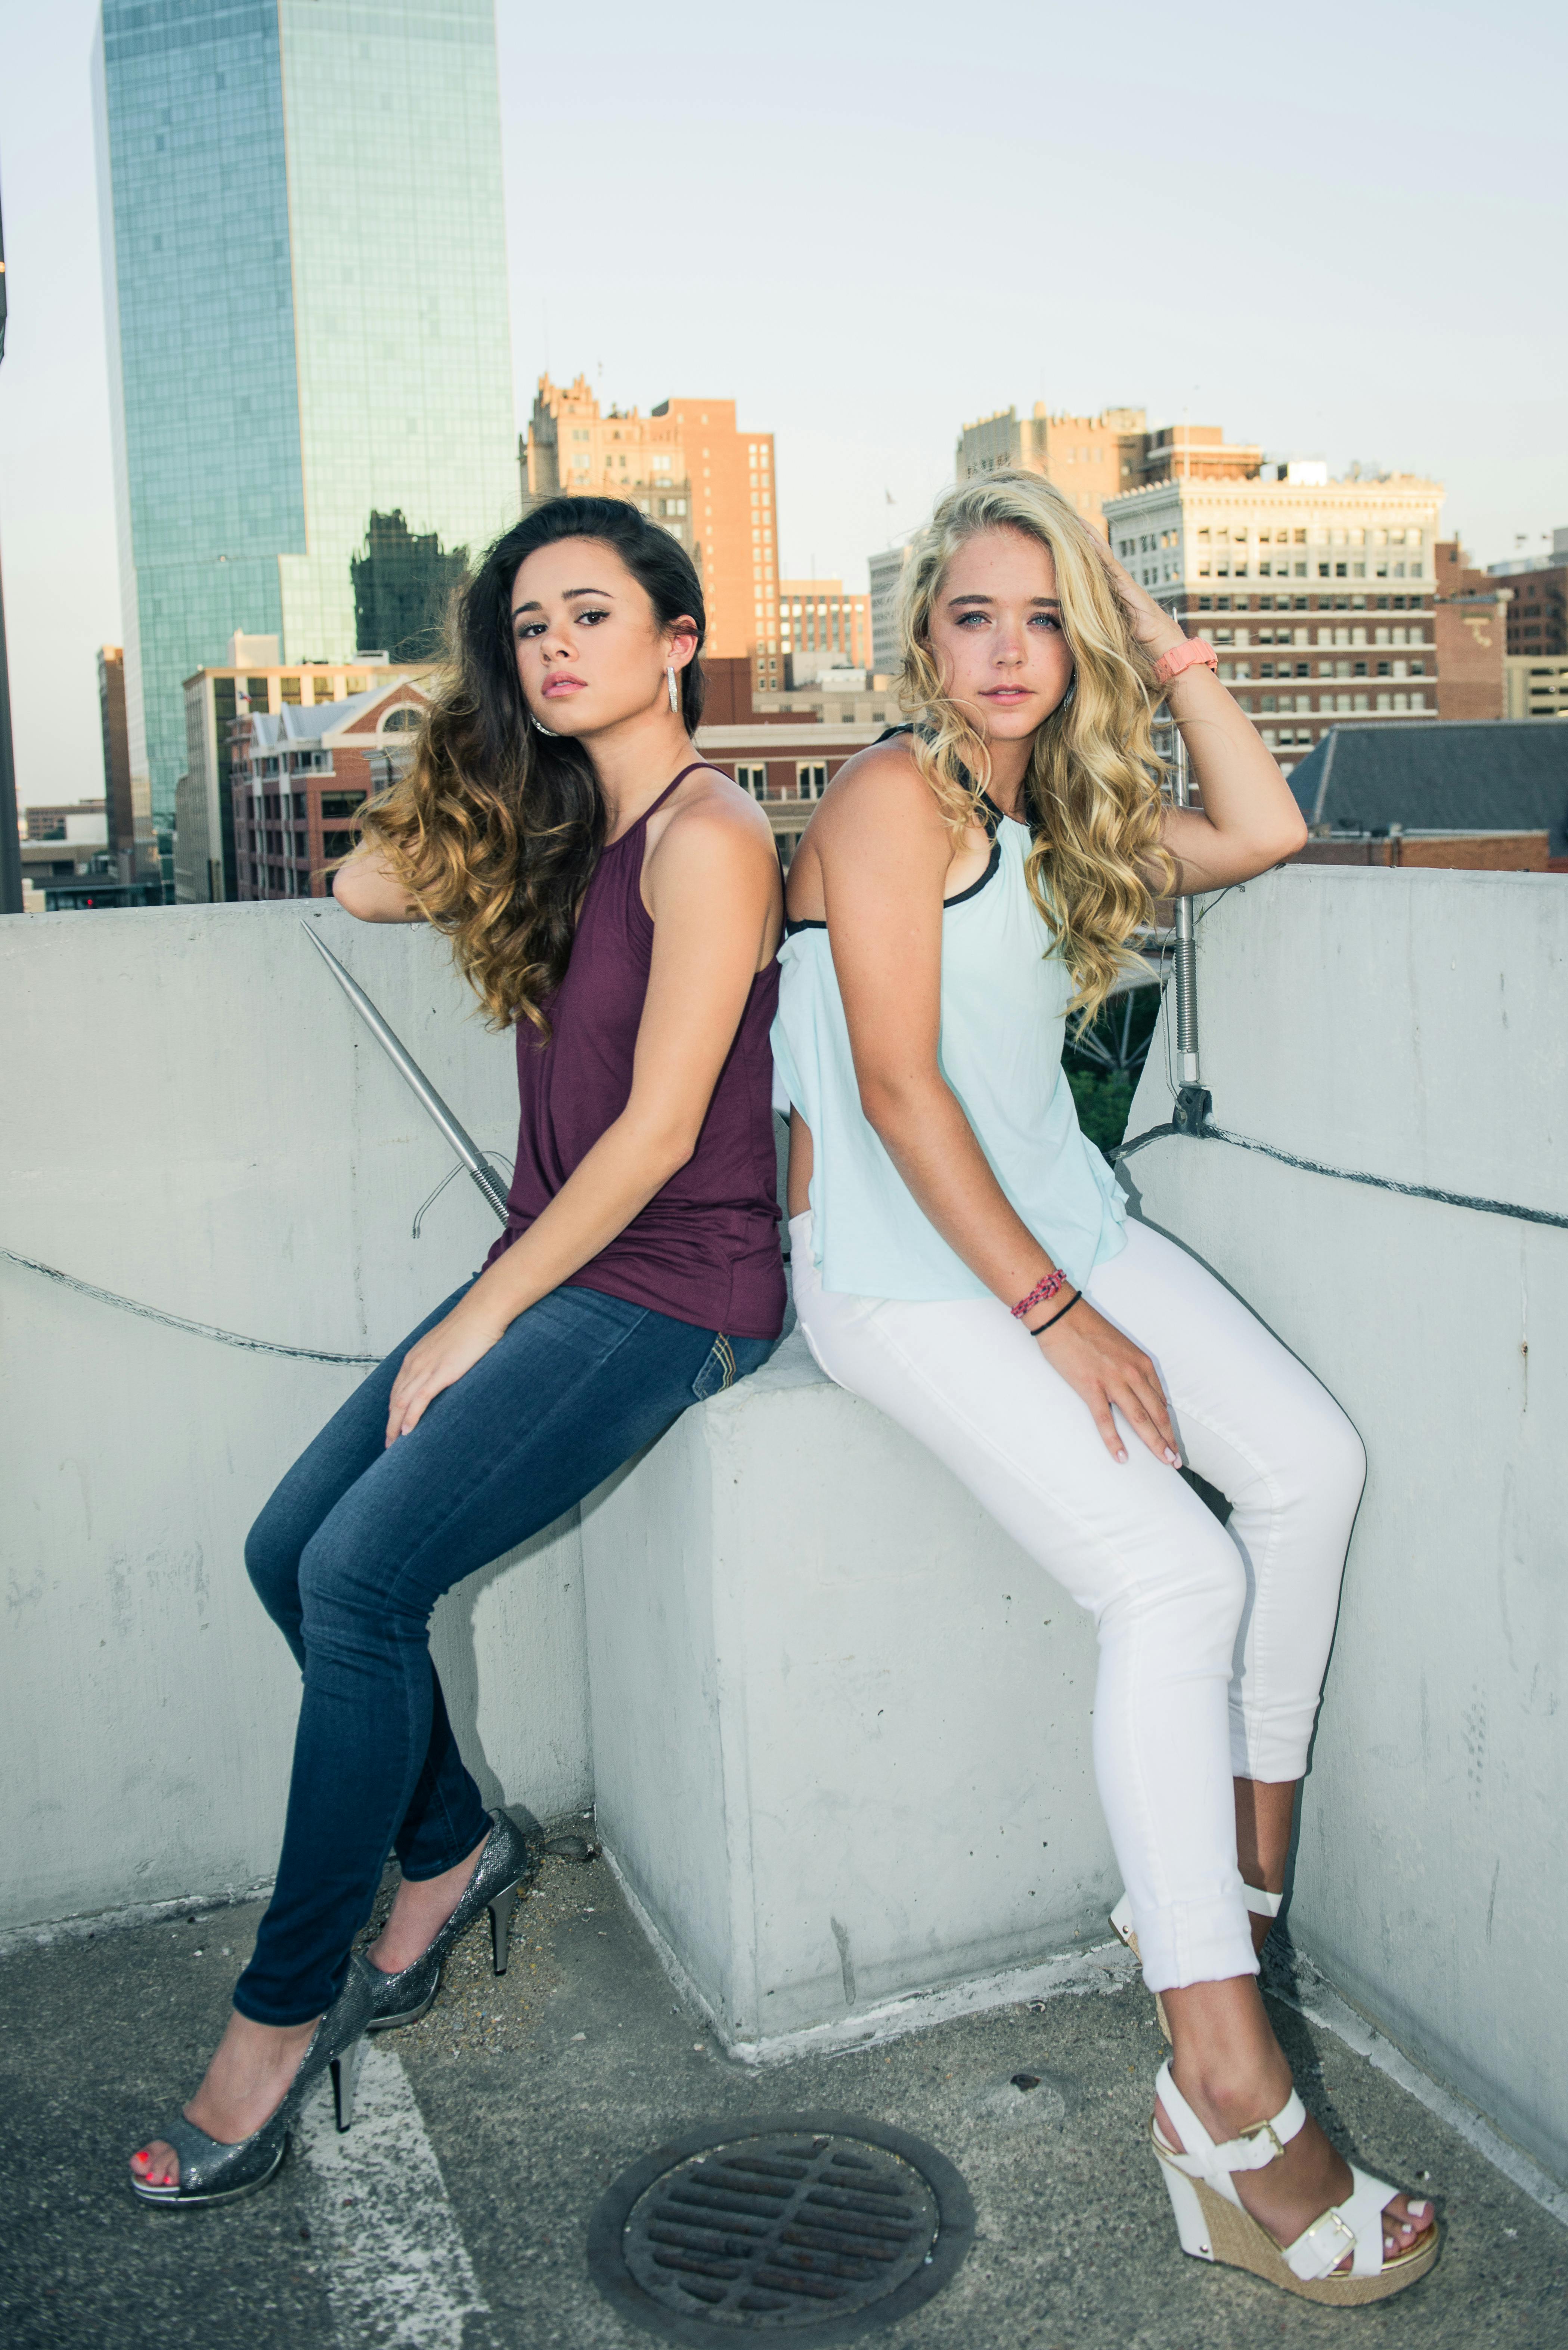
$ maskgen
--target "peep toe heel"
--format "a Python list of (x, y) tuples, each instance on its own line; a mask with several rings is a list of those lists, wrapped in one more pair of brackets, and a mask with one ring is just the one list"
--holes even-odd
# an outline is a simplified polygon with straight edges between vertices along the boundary
[(1235, 2174), (1264, 2168), (1275, 2159), (1306, 2123), (1306, 2112), (1294, 2089), (1278, 2114), (1225, 2144), (1216, 2144), (1175, 2085), (1168, 2063), (1158, 2074), (1158, 2097), (1183, 2141), (1180, 2152), (1166, 2141), (1156, 2120), (1151, 2126), (1151, 2143), (1168, 2191), (1182, 2251), (1192, 2258), (1238, 2267), (1301, 2297), (1329, 2305), (1354, 2306), (1384, 2299), (1413, 2283), (1428, 2272), (1438, 2255), (1439, 2231), (1435, 2217), (1408, 2250), (1390, 2257), (1384, 2247), (1383, 2212), (1399, 2190), (1351, 2164), (1352, 2193), (1313, 2221), (1292, 2244), (1283, 2248), (1243, 2207), (1234, 2183)]
[[(1141, 1957), (1128, 1894), (1124, 1892), (1107, 1919), (1113, 1929), (1135, 1957)], [(1243, 1891), (1249, 1914), (1276, 1918), (1285, 1897), (1245, 1885)], [(1168, 2044), (1173, 2041), (1162, 1998), (1157, 1991), (1154, 1995), (1159, 2028)]]
[(238, 2142), (216, 2141), (181, 2114), (161, 2132), (179, 2158), (179, 2179), (171, 2184), (152, 2185), (131, 2176), (130, 2186), (140, 2200), (167, 2208), (213, 2204), (234, 2200), (267, 2184), (282, 2167), (298, 2113), (324, 2073), (331, 2072), (337, 2129), (343, 2133), (351, 2127), (358, 2074), (374, 1995), (371, 1968), (357, 1954), (352, 1957), (343, 1991), (316, 2029), (284, 2099), (259, 2129)]
[(441, 1986), (445, 1958), (458, 1939), (484, 1909), (489, 1910), (493, 1972), (499, 1977), (507, 1971), (511, 1928), (520, 1890), (537, 1874), (538, 1857), (532, 1841), (502, 1810), (491, 1811), (492, 1828), (463, 1895), (452, 1915), (419, 1959), (397, 1972), (384, 1972), (367, 1961), (373, 1983), (373, 2010), (367, 2030), (372, 2033), (399, 2028), (418, 2022), (432, 2005)]

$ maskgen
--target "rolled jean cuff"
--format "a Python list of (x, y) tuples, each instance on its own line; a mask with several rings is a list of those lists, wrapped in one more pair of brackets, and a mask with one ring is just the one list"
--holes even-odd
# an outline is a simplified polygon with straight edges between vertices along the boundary
[(1299, 1782), (1304, 1774), (1316, 1708), (1314, 1703), (1300, 1724), (1262, 1724), (1246, 1720), (1238, 1709), (1231, 1709), (1230, 1740), (1232, 1776), (1266, 1784)]
[(235, 2011), (248, 2020), (268, 2027), (291, 2029), (317, 2020), (332, 2007), (347, 1976), (348, 1953), (334, 1982), (313, 1994), (307, 1991), (302, 2005), (298, 2001), (275, 2004), (264, 1998), (258, 2000), (247, 1986), (243, 1973), (233, 1994), (232, 2003)]
[(1203, 1903), (1179, 1903), (1136, 1912), (1135, 1922), (1145, 1983), (1151, 1991), (1161, 1992), (1199, 1983), (1257, 1975), (1260, 1970), (1244, 1903), (1238, 1889), (1236, 1896)]
[(459, 1831), (452, 1849), (446, 1857), (438, 1858), (431, 1866), (415, 1867), (400, 1860), (399, 1864), (401, 1877), (410, 1883), (427, 1882), (448, 1872), (474, 1853), (476, 1846), (482, 1846), (494, 1825), (491, 1814), (480, 1804), (474, 1820), (467, 1828)]

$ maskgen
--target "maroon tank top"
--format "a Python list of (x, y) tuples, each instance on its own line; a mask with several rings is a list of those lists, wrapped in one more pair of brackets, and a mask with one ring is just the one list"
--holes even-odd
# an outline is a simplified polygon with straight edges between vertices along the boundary
[[(566, 1281), (732, 1336), (774, 1338), (782, 1328), (785, 1296), (778, 1232), (770, 1034), (778, 997), (779, 966), (772, 961), (755, 978), (691, 1157), (613, 1241)], [(552, 1027), (547, 1043), (524, 1021), (517, 1025), (520, 1128), (506, 1228), (486, 1260), (492, 1263), (533, 1222), (627, 1104), (649, 972), (654, 929), (640, 890), (648, 819), (700, 762), (683, 770), (626, 834), (604, 849), (584, 896), (566, 975), (545, 1008)]]

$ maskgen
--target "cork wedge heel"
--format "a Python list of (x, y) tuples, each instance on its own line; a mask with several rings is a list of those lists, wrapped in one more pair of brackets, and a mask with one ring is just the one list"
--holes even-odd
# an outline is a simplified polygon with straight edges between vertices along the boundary
[[(1291, 2245), (1282, 2248), (1241, 2205), (1233, 2179), (1237, 2173), (1262, 2168), (1277, 2158), (1305, 2124), (1306, 2112), (1294, 2090), (1279, 2114), (1235, 2139), (1218, 2146), (1176, 2087), (1167, 2063), (1158, 2073), (1158, 2096), (1184, 2144), (1180, 2152), (1167, 2143), (1155, 2122), (1150, 2138), (1172, 2206), (1182, 2251), (1190, 2257), (1237, 2267), (1301, 2297), (1327, 2305), (1350, 2307), (1379, 2301), (1408, 2287), (1429, 2271), (1438, 2258), (1440, 2233), (1435, 2219), (1408, 2250), (1391, 2258), (1385, 2253), (1382, 2213), (1399, 2190), (1351, 2164), (1353, 2189), (1349, 2198), (1320, 2215)], [(1410, 2207), (1418, 2218), (1425, 2207)]]

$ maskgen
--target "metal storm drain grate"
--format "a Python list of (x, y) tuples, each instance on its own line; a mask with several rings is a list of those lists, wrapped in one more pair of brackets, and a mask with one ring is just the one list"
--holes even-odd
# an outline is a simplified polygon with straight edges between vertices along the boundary
[(955, 2274), (971, 2242), (975, 2214), (961, 2176), (945, 2158), (915, 2137), (856, 2117), (815, 2113), (731, 2124), (694, 2133), (634, 2165), (606, 2192), (590, 2226), (588, 2254), (592, 2276), (626, 2318), (678, 2341), (707, 2345), (728, 2332), (805, 2334), (815, 2343), (843, 2341), (902, 2316), (932, 2297)]

